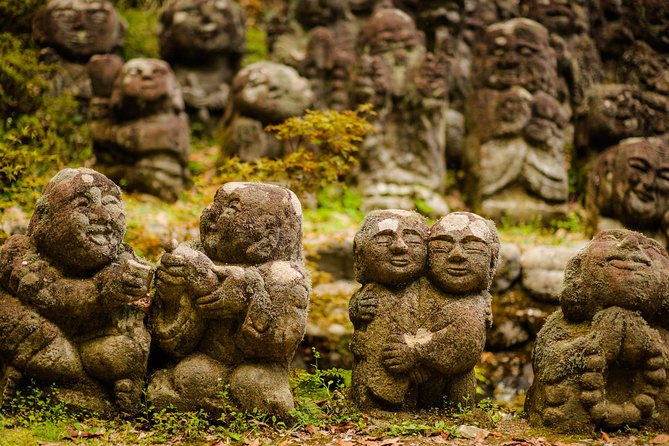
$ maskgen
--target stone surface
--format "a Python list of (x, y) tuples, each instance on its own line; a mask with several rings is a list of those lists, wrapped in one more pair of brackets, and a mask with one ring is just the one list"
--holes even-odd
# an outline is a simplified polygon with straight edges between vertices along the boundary
[(46, 62), (58, 64), (58, 68), (51, 78), (54, 96), (68, 91), (78, 99), (84, 112), (93, 94), (91, 82), (87, 73), (86, 64), (93, 55), (115, 53), (122, 44), (127, 25), (112, 3), (107, 0), (51, 0), (36, 13), (33, 19), (33, 37), (43, 48), (41, 56)]
[(663, 246), (654, 240), (629, 230), (608, 230), (600, 233), (569, 262), (560, 299), (561, 309), (551, 315), (537, 337), (533, 357), (535, 380), (528, 394), (525, 407), (531, 424), (566, 432), (590, 432), (596, 428), (615, 430), (625, 426), (643, 426), (667, 429), (667, 376), (668, 356), (666, 314), (669, 305), (666, 295), (669, 278), (669, 256)]
[(300, 203), (292, 192), (282, 187), (260, 183), (227, 183), (218, 190), (213, 203), (203, 211), (200, 221), (200, 241), (182, 245), (162, 256), (156, 274), (155, 306), (152, 315), (155, 339), (159, 348), (171, 358), (170, 365), (150, 376), (148, 398), (156, 407), (163, 408), (171, 404), (181, 410), (196, 410), (201, 408), (213, 414), (220, 412), (219, 393), (229, 386), (230, 395), (243, 409), (250, 410), (257, 408), (263, 412), (285, 417), (294, 406), (288, 381), (289, 366), (298, 345), (304, 335), (311, 282), (303, 264), (301, 247), (302, 233), (302, 216)]
[(231, 103), (224, 116), (221, 133), (221, 150), (225, 156), (237, 156), (243, 161), (252, 161), (264, 157), (276, 158), (287, 154), (289, 145), (276, 139), (273, 135), (264, 131), (265, 127), (272, 124), (279, 124), (290, 117), (303, 115), (304, 111), (313, 105), (314, 95), (309, 85), (309, 81), (303, 77), (292, 67), (274, 62), (263, 61), (254, 63), (239, 71), (232, 82)]
[(38, 201), (26, 235), (14, 235), (7, 240), (0, 253), (0, 327), (3, 382), (2, 399), (9, 398), (30, 378), (46, 388), (54, 382), (61, 398), (77, 407), (93, 410), (105, 415), (121, 412), (133, 414), (138, 409), (144, 385), (150, 340), (149, 333), (144, 324), (145, 315), (141, 308), (142, 301), (147, 300), (153, 268), (140, 260), (122, 240), (125, 232), (125, 212), (122, 205), (120, 189), (106, 177), (91, 169), (63, 169), (48, 183)]
[(499, 262), (497, 266), (494, 279), (491, 288), (491, 292), (496, 293), (501, 293), (509, 289), (520, 276), (521, 270), (521, 265), (520, 261), (521, 257), (521, 253), (520, 249), (517, 245), (510, 243), (501, 243), (500, 250)]
[[(157, 196), (166, 201), (175, 201), (184, 188), (190, 175), (187, 166), (190, 139), (188, 119), (185, 113), (182, 93), (174, 74), (166, 62), (156, 59), (132, 59), (120, 67), (109, 96), (95, 96), (91, 111), (91, 130), (96, 158), (96, 168), (128, 190), (146, 192)], [(107, 77), (105, 60), (92, 60), (90, 67), (93, 77)]]
[(457, 212), (442, 218), (429, 229), (424, 219), (415, 213), (399, 210), (380, 210), (369, 213), (354, 240), (354, 251), (356, 279), (364, 286), (353, 295), (349, 304), (349, 314), (355, 330), (350, 344), (355, 359), (352, 378), (353, 396), (360, 408), (394, 410), (474, 403), (475, 387), (474, 366), (480, 358), (485, 341), (485, 331), (491, 320), (489, 288), (493, 278), (499, 251), (499, 242), (494, 224), (474, 214)]
[(197, 117), (213, 130), (228, 102), (231, 81), (240, 67), (241, 59), (245, 51), (246, 40), (245, 27), (245, 16), (243, 8), (234, 0), (172, 0), (165, 3), (160, 19), (160, 31), (159, 40), (161, 57), (170, 63), (182, 88), (185, 103), (190, 114)]
[(622, 227), (640, 231), (666, 245), (669, 217), (669, 143), (661, 138), (628, 138), (599, 155), (589, 176), (586, 201), (589, 212), (592, 230), (616, 227)]
[(538, 245), (525, 250), (522, 255), (520, 260), (522, 271), (522, 287), (528, 291), (532, 297), (544, 301), (551, 303), (558, 303), (560, 293), (562, 285), (564, 272), (568, 262), (579, 251), (580, 247)]

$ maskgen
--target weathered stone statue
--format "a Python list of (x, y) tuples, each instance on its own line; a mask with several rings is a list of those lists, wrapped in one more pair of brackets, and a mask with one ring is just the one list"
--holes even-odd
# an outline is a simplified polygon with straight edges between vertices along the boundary
[(667, 371), (669, 352), (666, 312), (669, 305), (666, 292), (669, 280), (669, 257), (664, 247), (654, 240), (629, 230), (608, 230), (600, 233), (568, 263), (560, 301), (562, 308), (551, 315), (538, 335), (534, 350), (534, 382), (528, 393), (525, 409), (531, 424), (570, 433), (591, 432), (595, 429), (615, 430), (625, 426), (667, 429), (669, 422), (669, 389), (667, 385)]
[(275, 28), (270, 47), (270, 57), (273, 61), (291, 66), (297, 69), (301, 75), (308, 79), (315, 94), (314, 107), (319, 108), (341, 109), (348, 108), (349, 103), (348, 94), (349, 90), (348, 81), (355, 58), (354, 48), (358, 27), (348, 7), (347, 1), (338, 0), (325, 2), (318, 0), (290, 0), (287, 13), (281, 30)]
[(590, 214), (592, 230), (619, 228), (633, 229), (657, 240), (666, 245), (669, 237), (669, 142), (660, 138), (628, 138), (603, 152), (597, 159), (589, 178), (586, 201)]
[(76, 406), (96, 411), (101, 414), (134, 413), (138, 408), (144, 385), (150, 338), (144, 324), (145, 314), (142, 310), (142, 300), (147, 299), (153, 269), (138, 258), (130, 247), (122, 243), (125, 231), (125, 213), (121, 201), (121, 190), (111, 181), (93, 169), (63, 169), (48, 183), (38, 201), (26, 235), (14, 235), (7, 240), (0, 252), (0, 349), (2, 369), (2, 400), (10, 398), (23, 380), (32, 379), (46, 388), (54, 382), (62, 399)]
[(298, 344), (304, 336), (311, 281), (303, 264), (301, 248), (301, 206), (295, 195), (285, 188), (261, 183), (227, 183), (218, 190), (213, 203), (203, 211), (200, 221), (201, 240), (190, 244), (183, 244), (162, 256), (156, 274), (156, 292), (152, 319), (157, 346), (173, 358), (173, 365), (153, 373), (148, 386), (148, 399), (157, 407), (165, 407), (171, 404), (181, 410), (203, 409), (215, 414), (220, 408), (220, 393), (229, 387), (229, 394), (246, 410), (257, 408), (264, 412), (286, 416), (294, 406), (289, 384), (289, 366)]
[(90, 123), (96, 158), (96, 168), (128, 190), (134, 190), (153, 194), (167, 201), (175, 201), (183, 189), (189, 174), (187, 166), (190, 139), (188, 121), (179, 85), (168, 64), (159, 59), (133, 59), (124, 64), (116, 78), (108, 102), (103, 98), (96, 103), (95, 116)]
[[(112, 54), (121, 46), (127, 25), (109, 0), (51, 0), (35, 14), (33, 21), (33, 36), (37, 42), (44, 46), (41, 57), (48, 62), (57, 63), (60, 68), (53, 78), (53, 95), (59, 95), (64, 91), (69, 91), (77, 98), (85, 111), (92, 96), (92, 88), (85, 64), (95, 54)], [(120, 56), (114, 54), (113, 57), (121, 61)]]
[(473, 369), (484, 347), (486, 329), (491, 323), (491, 298), (488, 291), (493, 278), (499, 251), (499, 240), (493, 223), (474, 214), (463, 212), (451, 213), (437, 222), (429, 231), (424, 219), (416, 213), (400, 210), (380, 210), (369, 213), (354, 241), (354, 255), (356, 278), (364, 286), (351, 297), (349, 312), (355, 329), (351, 342), (355, 360), (352, 379), (353, 395), (358, 405), (366, 409), (387, 409), (437, 407), (447, 405), (473, 405), (475, 398), (475, 378)]
[(161, 18), (161, 29), (159, 39), (161, 57), (170, 63), (181, 86), (188, 111), (204, 122), (211, 129), (223, 113), (229, 98), (230, 83), (240, 67), (241, 59), (245, 51), (245, 15), (242, 7), (233, 0), (172, 0), (165, 5)]
[(449, 210), (440, 194), (444, 187), (446, 163), (445, 159), (447, 95), (443, 61), (425, 50), (424, 37), (407, 14), (397, 9), (378, 9), (367, 24), (360, 37), (354, 80), (354, 99), (356, 103), (372, 102), (377, 112), (375, 124), (376, 132), (368, 136), (362, 145), (360, 157), (361, 165), (358, 177), (359, 186), (364, 196), (365, 209), (384, 208), (414, 209), (419, 202), (433, 214), (442, 215)]
[(465, 158), (468, 174), (468, 190), (475, 208), (480, 208), (482, 213), (494, 218), (500, 218), (506, 215), (516, 220), (551, 219), (563, 214), (568, 192), (567, 170), (564, 154), (566, 115), (557, 97), (557, 61), (549, 40), (549, 33), (543, 26), (529, 19), (519, 18), (488, 26), (480, 51), (480, 57), (476, 59), (474, 85), (469, 101), (467, 118), (469, 133), (466, 145)]
[(300, 76), (296, 70), (288, 66), (272, 62), (262, 61), (247, 66), (236, 75), (232, 83), (231, 103), (224, 117), (221, 135), (221, 146), (223, 154), (227, 156), (237, 156), (243, 161), (250, 161), (265, 157), (275, 158), (285, 155), (287, 149), (284, 143), (278, 140), (271, 134), (264, 131), (265, 127), (272, 124), (278, 124), (290, 117), (302, 115), (313, 103), (314, 99), (308, 80)]

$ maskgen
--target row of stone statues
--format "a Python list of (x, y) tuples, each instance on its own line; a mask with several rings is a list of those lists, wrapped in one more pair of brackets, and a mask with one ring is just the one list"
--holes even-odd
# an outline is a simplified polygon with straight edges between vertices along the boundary
[[(0, 326), (1, 402), (7, 402), (24, 383), (56, 387), (60, 397), (71, 404), (106, 415), (137, 412), (146, 388), (146, 399), (157, 408), (173, 406), (181, 410), (203, 409), (214, 417), (222, 410), (224, 394), (242, 407), (288, 417), (294, 405), (289, 382), (289, 365), (305, 332), (311, 282), (302, 257), (301, 207), (296, 195), (283, 187), (260, 183), (226, 183), (200, 217), (200, 240), (169, 246), (155, 267), (142, 260), (124, 243), (125, 215), (119, 187), (96, 170), (67, 168), (52, 178), (39, 199), (25, 235), (12, 235), (0, 249)], [(470, 212), (451, 212), (429, 226), (425, 218), (414, 212), (391, 209), (369, 212), (352, 242), (356, 280), (362, 285), (350, 299), (349, 314), (355, 330), (350, 344), (354, 357), (351, 397), (363, 410), (399, 410), (475, 404), (475, 367), (485, 346), (486, 330), (492, 322), (490, 288), (499, 259), (500, 243), (494, 223)], [(618, 429), (626, 425), (668, 429), (669, 421), (669, 300), (669, 256), (663, 245), (639, 233), (620, 229), (601, 232), (568, 263), (560, 298), (561, 308), (550, 316), (537, 337), (533, 359), (535, 378), (525, 403), (530, 423), (565, 432), (589, 432), (595, 428)]]

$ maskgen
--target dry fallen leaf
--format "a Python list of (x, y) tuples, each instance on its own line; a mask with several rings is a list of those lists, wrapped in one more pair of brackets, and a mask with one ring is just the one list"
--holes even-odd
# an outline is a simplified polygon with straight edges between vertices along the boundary
[(611, 438), (610, 437), (606, 432), (602, 431), (600, 431), (601, 438), (606, 442), (609, 443), (611, 442)]
[(655, 437), (651, 440), (650, 441), (651, 444), (665, 444), (669, 443), (669, 435), (665, 434), (660, 434)]

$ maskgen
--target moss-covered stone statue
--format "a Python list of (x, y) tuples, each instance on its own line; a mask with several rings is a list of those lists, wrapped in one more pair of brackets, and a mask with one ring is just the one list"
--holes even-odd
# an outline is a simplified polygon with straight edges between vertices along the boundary
[(59, 69), (52, 78), (54, 95), (59, 95), (66, 91), (72, 93), (79, 101), (84, 111), (93, 94), (91, 82), (88, 75), (86, 65), (93, 55), (104, 54), (121, 61), (121, 57), (115, 54), (122, 43), (127, 25), (109, 0), (51, 0), (34, 15), (33, 22), (33, 38), (44, 47), (41, 56), (45, 61), (58, 64)]
[(426, 51), (423, 35), (409, 15), (396, 8), (383, 8), (377, 10), (366, 24), (359, 38), (352, 96), (354, 103), (372, 102), (378, 115), (373, 123), (376, 131), (367, 136), (361, 147), (358, 182), (363, 195), (363, 207), (368, 210), (389, 208), (412, 209), (419, 203), (432, 215), (443, 215), (449, 210), (441, 194), (444, 188), (446, 168), (446, 133), (448, 96), (443, 60), (436, 55)]
[(650, 138), (629, 138), (599, 154), (589, 175), (586, 202), (589, 212), (589, 223), (593, 232), (605, 229), (620, 229), (625, 228), (638, 231), (657, 240), (666, 246), (669, 239), (669, 141), (655, 137)]
[(548, 220), (564, 215), (568, 191), (567, 167), (564, 154), (566, 135), (567, 116), (558, 99), (557, 60), (549, 40), (549, 33), (541, 24), (525, 18), (518, 18), (488, 26), (473, 67), (472, 90), (469, 100), (467, 114), (468, 134), (464, 159), (467, 172), (467, 187), (473, 206), (485, 215), (497, 219), (506, 216), (515, 220), (526, 221), (541, 218)]
[(234, 0), (173, 0), (166, 2), (160, 18), (160, 31), (159, 40), (161, 57), (170, 63), (183, 90), (184, 99), (189, 113), (200, 118), (211, 130), (220, 118), (228, 101), (230, 83), (240, 67), (241, 59), (245, 51), (245, 16), (243, 8)]
[(264, 157), (276, 158), (286, 154), (285, 144), (263, 130), (266, 126), (280, 123), (292, 116), (301, 116), (313, 103), (314, 97), (308, 80), (302, 77), (294, 68), (274, 62), (262, 61), (251, 64), (240, 71), (235, 77), (232, 83), (232, 99), (224, 117), (221, 132), (221, 148), (224, 156), (237, 156), (243, 161), (252, 161)]
[(474, 214), (463, 212), (450, 213), (428, 228), (424, 218), (414, 212), (399, 210), (378, 210), (369, 213), (354, 240), (354, 255), (356, 278), (364, 286), (351, 297), (349, 313), (355, 329), (351, 342), (351, 348), (355, 359), (352, 379), (353, 397), (360, 408), (391, 410), (461, 405), (470, 406), (475, 403), (475, 384), (474, 367), (484, 349), (486, 329), (491, 324), (491, 298), (489, 292), (497, 262), (500, 243), (493, 223)]
[(625, 230), (607, 230), (600, 233), (570, 261), (566, 270), (560, 301), (561, 308), (550, 316), (538, 335), (533, 353), (534, 382), (528, 393), (525, 406), (531, 424), (571, 433), (589, 433), (596, 429), (616, 430), (625, 427), (647, 427), (666, 430), (669, 426), (669, 387), (667, 383), (667, 368), (669, 364), (669, 332), (667, 326), (669, 271), (669, 256), (661, 244), (636, 232)]
[(122, 242), (125, 231), (125, 213), (121, 201), (121, 191), (112, 181), (96, 171), (84, 168), (68, 169), (61, 171), (48, 183), (38, 201), (26, 235), (14, 235), (6, 241), (0, 253), (0, 350), (2, 369), (2, 400), (12, 397), (14, 391), (31, 380), (45, 387), (55, 384), (61, 398), (77, 407), (93, 410), (101, 414), (134, 413), (138, 408), (144, 385), (150, 338), (144, 323), (145, 315), (142, 309), (147, 299), (153, 269), (136, 256), (131, 248)]
[(189, 176), (187, 165), (190, 139), (188, 118), (185, 112), (181, 90), (172, 70), (166, 62), (156, 59), (132, 59), (124, 64), (116, 77), (108, 101), (102, 96), (95, 103), (95, 116), (91, 115), (90, 127), (94, 142), (94, 152), (96, 156), (96, 168), (128, 190), (144, 192), (155, 195), (166, 201), (175, 201), (182, 191)]
[(158, 409), (172, 404), (180, 410), (203, 409), (215, 415), (221, 408), (220, 393), (225, 391), (246, 410), (255, 409), (285, 417), (294, 406), (289, 384), (289, 365), (304, 334), (310, 290), (310, 278), (303, 265), (301, 245), (302, 236), (300, 203), (292, 192), (282, 187), (260, 183), (227, 183), (218, 190), (213, 203), (203, 211), (200, 221), (200, 240), (190, 244), (182, 244), (162, 256), (156, 272), (156, 289), (152, 319), (156, 345), (171, 358), (168, 366), (151, 375), (147, 397)]

